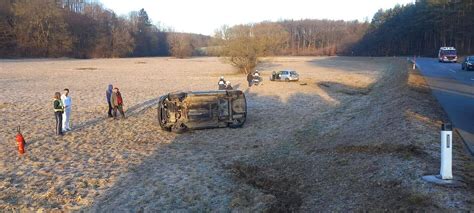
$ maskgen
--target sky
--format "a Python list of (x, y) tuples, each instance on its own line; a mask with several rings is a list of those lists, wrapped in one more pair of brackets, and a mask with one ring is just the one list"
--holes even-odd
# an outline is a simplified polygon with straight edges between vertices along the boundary
[(126, 15), (131, 11), (137, 11), (144, 7), (154, 24), (160, 23), (162, 25), (171, 27), (178, 32), (184, 32), (197, 33), (207, 35), (212, 35), (214, 31), (224, 25), (232, 26), (238, 24), (256, 23), (262, 21), (276, 21), (286, 19), (291, 19), (295, 20), (304, 19), (361, 20), (371, 20), (372, 16), (381, 8), (386, 9), (391, 8), (397, 4), (405, 4), (414, 2), (414, 0), (99, 0), (105, 7), (111, 9), (120, 15)]

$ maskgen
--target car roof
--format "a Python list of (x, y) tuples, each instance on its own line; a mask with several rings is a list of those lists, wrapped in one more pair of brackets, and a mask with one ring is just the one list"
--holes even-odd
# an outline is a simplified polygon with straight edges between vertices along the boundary
[(457, 50), (453, 47), (441, 47), (440, 50)]

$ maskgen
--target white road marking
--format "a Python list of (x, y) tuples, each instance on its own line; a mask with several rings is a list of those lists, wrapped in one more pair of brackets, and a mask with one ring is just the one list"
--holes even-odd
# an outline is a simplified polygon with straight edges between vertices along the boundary
[(474, 78), (472, 78), (470, 79), (474, 81)]
[(456, 73), (456, 71), (452, 69), (450, 69), (451, 72)]

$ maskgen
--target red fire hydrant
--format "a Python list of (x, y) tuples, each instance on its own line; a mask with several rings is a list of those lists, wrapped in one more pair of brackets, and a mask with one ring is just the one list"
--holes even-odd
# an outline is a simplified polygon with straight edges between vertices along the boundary
[(18, 144), (18, 150), (20, 155), (25, 153), (25, 141), (23, 135), (21, 134), (20, 127), (18, 127), (18, 132), (16, 136), (16, 140)]

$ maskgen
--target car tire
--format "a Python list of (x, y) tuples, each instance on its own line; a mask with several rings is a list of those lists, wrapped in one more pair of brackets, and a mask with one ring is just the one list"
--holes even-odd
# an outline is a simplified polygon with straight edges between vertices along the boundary
[(239, 119), (235, 119), (233, 123), (229, 123), (228, 126), (230, 128), (239, 128), (243, 127), (244, 124), (246, 120), (247, 114), (247, 102), (245, 96), (245, 94), (242, 95), (244, 95), (245, 105), (245, 112), (243, 118)]
[(157, 120), (159, 124), (161, 129), (169, 132), (170, 130), (171, 132), (171, 128), (166, 126), (162, 123), (162, 115), (163, 117), (162, 110), (162, 104), (164, 100), (163, 98), (161, 101), (160, 99), (159, 105), (157, 109)]
[(285, 82), (289, 82), (290, 81), (289, 78), (285, 78)]
[(463, 64), (462, 66), (462, 70), (465, 70), (465, 68)]

